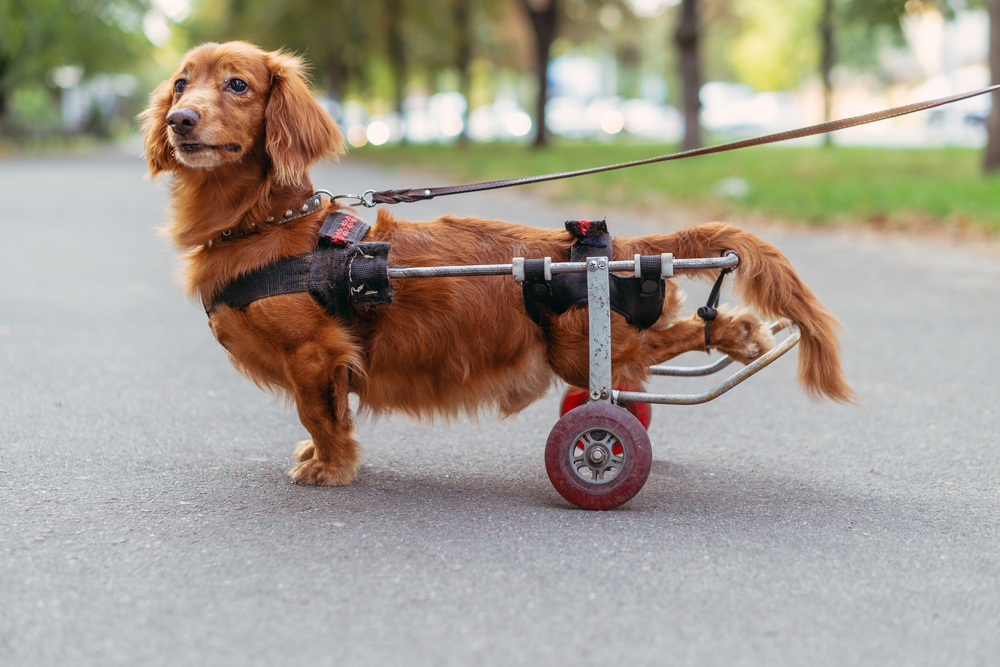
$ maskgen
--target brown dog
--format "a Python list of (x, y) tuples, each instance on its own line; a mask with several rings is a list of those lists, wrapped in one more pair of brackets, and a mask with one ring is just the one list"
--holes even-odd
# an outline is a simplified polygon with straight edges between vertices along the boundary
[[(396, 280), (392, 304), (353, 310), (350, 325), (328, 314), (307, 292), (272, 296), (239, 308), (221, 307), (210, 316), (210, 327), (238, 370), (262, 387), (291, 396), (312, 439), (299, 444), (291, 476), (297, 484), (344, 485), (354, 480), (360, 460), (347, 393), (356, 392), (362, 408), (374, 414), (397, 410), (413, 415), (447, 415), (493, 408), (503, 415), (515, 414), (547, 392), (556, 377), (581, 388), (588, 385), (587, 311), (576, 306), (538, 326), (527, 316), (520, 287), (509, 276)], [(176, 246), (186, 252), (184, 282), (189, 293), (208, 303), (231, 279), (284, 258), (314, 251), (320, 224), (338, 205), (326, 202), (315, 212), (278, 225), (287, 210), (297, 211), (315, 195), (308, 174), (310, 166), (345, 149), (339, 128), (311, 97), (299, 58), (234, 42), (202, 45), (187, 53), (173, 78), (159, 85), (142, 117), (149, 173), (172, 172), (172, 221), (166, 230)], [(842, 375), (835, 320), (801, 281), (779, 250), (734, 227), (714, 222), (667, 235), (614, 239), (614, 260), (671, 252), (678, 258), (716, 256), (733, 249), (742, 257), (735, 276), (735, 292), (765, 317), (788, 319), (800, 325), (799, 380), (807, 393), (848, 402), (853, 396)], [(514, 256), (568, 261), (573, 238), (568, 231), (531, 228), (502, 222), (448, 216), (424, 223), (402, 222), (382, 209), (366, 241), (390, 242), (389, 263), (407, 267), (509, 263)], [(690, 350), (705, 350), (704, 322), (695, 316), (681, 317), (682, 296), (669, 280), (661, 317), (651, 328), (637, 330), (616, 313), (612, 315), (613, 383), (640, 386), (649, 376), (648, 367)], [(723, 309), (709, 327), (714, 347), (745, 364), (774, 345), (767, 328), (749, 311)]]

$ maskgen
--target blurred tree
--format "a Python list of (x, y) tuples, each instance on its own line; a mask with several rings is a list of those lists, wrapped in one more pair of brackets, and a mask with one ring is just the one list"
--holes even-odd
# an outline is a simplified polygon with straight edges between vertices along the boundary
[[(496, 85), (496, 80), (482, 75), (483, 69), (510, 68), (521, 69), (527, 34), (523, 35), (516, 29), (520, 27), (520, 7), (508, 0), (444, 0), (445, 4), (450, 4), (450, 25), (441, 29), (437, 47), (439, 57), (443, 47), (446, 54), (442, 70), (453, 70), (457, 77), (457, 90), (466, 101), (466, 121), (473, 108), (484, 101), (484, 82), (491, 88)], [(461, 145), (468, 142), (468, 122), (466, 122), (459, 138)], [(495, 90), (490, 90), (487, 96), (490, 100)], [(447, 16), (449, 12), (441, 11), (440, 15)], [(479, 76), (474, 76), (474, 70), (479, 70)]]
[(805, 2), (798, 0), (734, 0), (736, 11), (742, 19), (741, 29), (731, 45), (730, 57), (737, 77), (758, 91), (786, 90), (797, 86), (806, 75), (816, 71), (819, 52), (814, 26), (819, 22), (819, 11), (824, 0)]
[[(897, 41), (902, 42), (902, 21), (909, 11), (921, 10), (926, 6), (934, 5), (946, 13), (950, 13), (949, 0), (839, 0), (823, 0), (824, 6), (819, 25), (821, 39), (820, 72), (824, 90), (824, 120), (830, 120), (833, 94), (832, 71), (838, 60), (837, 35), (849, 31), (855, 36), (846, 52), (852, 54), (856, 65), (859, 52), (871, 54), (880, 41), (877, 36), (879, 30), (887, 30)], [(833, 145), (830, 135), (825, 136), (825, 145)]]
[(536, 132), (534, 144), (537, 148), (548, 144), (548, 134), (546, 126), (546, 105), (548, 93), (548, 79), (547, 75), (551, 45), (555, 39), (559, 21), (559, 0), (521, 0), (530, 22), (535, 36), (535, 68), (537, 79), (536, 114)]
[[(433, 75), (446, 68), (456, 68), (466, 82), (471, 61), (472, 0), (285, 0), (278, 4), (270, 0), (202, 0), (191, 35), (196, 40), (245, 39), (269, 50), (285, 48), (304, 55), (317, 71), (318, 84), (325, 87), (337, 98), (355, 94), (390, 100), (393, 108), (402, 114), (408, 84), (416, 77)], [(477, 5), (494, 5), (499, 0), (475, 0)]]
[(574, 28), (569, 33), (577, 40), (591, 38), (600, 31), (617, 29), (623, 20), (623, 11), (628, 11), (628, 3), (624, 0), (570, 0), (564, 3), (559, 0), (520, 0), (528, 16), (535, 39), (535, 70), (537, 82), (535, 122), (536, 126), (535, 147), (547, 146), (548, 136), (546, 121), (546, 105), (548, 101), (548, 68), (551, 58), (551, 49), (558, 33), (563, 26)]
[[(643, 32), (653, 24), (645, 23), (635, 14), (631, 0), (565, 0), (558, 42), (552, 45), (556, 55), (569, 50), (612, 55), (616, 66), (616, 78), (617, 90), (606, 90), (601, 93), (615, 93), (628, 97), (636, 97), (640, 95), (643, 52)], [(663, 48), (658, 41), (655, 48)]]
[[(791, 32), (799, 37), (797, 42), (776, 36), (773, 21), (766, 17), (768, 9), (775, 9), (777, 3), (773, 0), (737, 0), (749, 22), (734, 47), (734, 64), (742, 79), (759, 89), (772, 89), (794, 85), (808, 70), (802, 66), (801, 57), (819, 50), (818, 58), (824, 90), (825, 119), (829, 120), (833, 85), (832, 71), (838, 60), (838, 39), (850, 39), (850, 48), (841, 49), (844, 59), (857, 64), (871, 58), (880, 41), (879, 34), (887, 31), (897, 39), (902, 40), (902, 22), (908, 13), (934, 9), (950, 19), (957, 10), (986, 7), (990, 25), (989, 65), (992, 83), (1000, 84), (1000, 0), (823, 0), (819, 12), (816, 47), (809, 48), (807, 31), (796, 28)], [(1000, 94), (994, 93), (990, 116), (987, 121), (987, 143), (984, 153), (984, 168), (987, 172), (1000, 170)], [(788, 57), (788, 47), (794, 43), (797, 58)], [(752, 44), (759, 46), (759, 51), (749, 48)], [(786, 57), (777, 57), (782, 49)]]
[(679, 18), (674, 36), (674, 40), (680, 53), (680, 68), (683, 91), (683, 114), (685, 121), (685, 127), (682, 150), (690, 150), (700, 147), (702, 143), (700, 115), (701, 104), (699, 96), (702, 80), (699, 47), (701, 28), (698, 12), (698, 0), (682, 0)]
[[(398, 110), (410, 80), (430, 77), (446, 69), (457, 74), (458, 89), (472, 105), (474, 96), (472, 70), (477, 60), (488, 69), (523, 68), (525, 45), (535, 43), (530, 61), (536, 73), (547, 71), (552, 45), (558, 30), (571, 27), (573, 40), (586, 41), (610, 29), (601, 23), (602, 10), (613, 8), (603, 16), (628, 16), (629, 0), (567, 0), (585, 11), (567, 20), (564, 0), (356, 0), (286, 0), (280, 4), (269, 0), (200, 0), (195, 24), (188, 31), (194, 41), (245, 39), (271, 50), (283, 46), (304, 54), (317, 69), (324, 84), (340, 98), (350, 91), (393, 99)], [(535, 144), (544, 145), (548, 139), (544, 119), (548, 80), (545, 75), (537, 77)], [(511, 21), (510, 8), (515, 8), (525, 18), (526, 31), (523, 35), (519, 21)]]
[[(740, 79), (758, 90), (785, 90), (796, 86), (807, 76), (818, 71), (823, 82), (832, 88), (832, 71), (839, 61), (858, 67), (875, 64), (877, 48), (890, 41), (902, 42), (901, 22), (910, 7), (924, 6), (921, 0), (814, 0), (808, 3), (797, 0), (735, 0), (735, 6), (743, 21), (742, 29), (732, 45), (731, 59)], [(935, 0), (926, 3), (938, 4)]]
[(317, 72), (321, 83), (340, 98), (352, 85), (362, 87), (368, 83), (373, 73), (371, 63), (373, 59), (377, 60), (385, 53), (379, 29), (386, 23), (372, 18), (384, 16), (384, 0), (337, 0), (330, 2), (315, 0), (288, 0), (278, 3), (267, 0), (201, 0), (191, 32), (194, 41), (224, 41), (241, 38), (268, 50), (284, 48), (305, 55)]
[(471, 110), (471, 75), (472, 51), (472, 21), (471, 0), (453, 0), (453, 18), (456, 34), (455, 66), (459, 75), (459, 92), (467, 102), (466, 120), (459, 138), (460, 145), (466, 145), (469, 141), (467, 116)]
[[(819, 25), (820, 49), (820, 71), (824, 95), (823, 99), (824, 121), (830, 121), (832, 108), (832, 74), (836, 56), (836, 47), (834, 39), (834, 26), (833, 22), (835, 0), (822, 0), (822, 10)], [(831, 133), (826, 133), (823, 138), (824, 146), (833, 146)]]
[[(987, 143), (984, 153), (984, 168), (987, 173), (1000, 172), (1000, 93), (994, 92), (992, 96), (992, 102), (991, 111), (987, 121)], [(991, 73), (991, 83), (995, 85), (1000, 84), (1000, 0), (987, 0), (987, 6), (990, 24), (989, 41), (989, 62)]]
[[(955, 12), (963, 9), (986, 8), (989, 19), (989, 47), (988, 62), (992, 84), (1000, 84), (1000, 0), (847, 0), (845, 8), (845, 23), (869, 26), (888, 26), (898, 33), (902, 31), (901, 23), (907, 12), (923, 11), (930, 8), (938, 10), (946, 18), (954, 17)], [(986, 123), (987, 143), (984, 152), (984, 171), (989, 172), (1000, 170), (1000, 94), (993, 93), (991, 111)]]
[(12, 0), (0, 0), (0, 133), (10, 128), (7, 120), (11, 96), (17, 88), (27, 85), (44, 86), (51, 70), (56, 67), (71, 65), (82, 67), (85, 73), (129, 70), (153, 48), (142, 31), (143, 20), (149, 7), (148, 0)]
[[(391, 72), (393, 76), (394, 94), (397, 115), (403, 123), (405, 110), (404, 103), (406, 95), (407, 69), (407, 40), (404, 35), (404, 26), (407, 22), (408, 17), (404, 14), (405, 0), (384, 0), (385, 6), (382, 14), (384, 22), (384, 37), (386, 44)], [(405, 130), (400, 136), (405, 144), (406, 138)]]

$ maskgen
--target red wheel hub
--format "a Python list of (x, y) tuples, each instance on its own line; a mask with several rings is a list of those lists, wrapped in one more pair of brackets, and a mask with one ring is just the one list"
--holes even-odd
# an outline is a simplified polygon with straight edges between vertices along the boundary
[[(565, 393), (560, 406), (560, 416), (563, 416), (573, 409), (587, 403), (588, 399), (588, 394), (586, 390), (576, 387), (569, 387)], [(625, 403), (621, 405), (635, 416), (646, 430), (648, 429), (651, 419), (652, 411), (650, 405), (645, 403)], [(623, 385), (619, 385), (616, 389), (623, 391), (643, 391), (643, 388), (634, 388)]]

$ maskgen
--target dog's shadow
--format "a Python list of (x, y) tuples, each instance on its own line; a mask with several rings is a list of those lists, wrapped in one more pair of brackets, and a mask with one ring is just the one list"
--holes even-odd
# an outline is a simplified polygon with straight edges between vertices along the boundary
[(646, 486), (626, 504), (600, 513), (580, 509), (562, 498), (550, 484), (540, 459), (537, 466), (512, 466), (505, 475), (490, 467), (465, 466), (461, 471), (405, 471), (364, 464), (354, 484), (338, 488), (294, 486), (287, 478), (276, 480), (286, 488), (283, 493), (291, 503), (307, 505), (315, 512), (368, 514), (420, 521), (431, 515), (456, 525), (472, 516), (565, 513), (577, 516), (611, 514), (659, 524), (709, 524), (716, 527), (728, 524), (758, 529), (845, 519), (877, 512), (874, 499), (868, 494), (851, 494), (810, 479), (772, 473), (759, 467), (745, 469), (712, 463), (680, 463), (654, 459)]

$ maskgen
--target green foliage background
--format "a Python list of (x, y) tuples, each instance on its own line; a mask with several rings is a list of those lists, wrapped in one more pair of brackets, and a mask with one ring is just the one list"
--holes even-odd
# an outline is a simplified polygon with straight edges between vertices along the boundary
[[(81, 66), (87, 73), (132, 71), (150, 55), (152, 48), (141, 29), (143, 16), (148, 9), (147, 0), (0, 0), (0, 131), (12, 132), (20, 128), (31, 127), (51, 130), (58, 123), (53, 123), (51, 104), (45, 104), (45, 98), (55, 99), (58, 95), (48, 79), (51, 68), (70, 65)], [(18, 115), (7, 113), (15, 105)]]
[[(472, 12), (471, 106), (491, 101), (498, 87), (517, 87), (525, 107), (530, 104), (531, 38), (520, 0), (194, 0), (191, 17), (174, 28), (169, 43), (155, 47), (142, 31), (148, 13), (159, 11), (153, 0), (0, 0), (0, 155), (12, 137), (40, 140), (63, 135), (59, 90), (50, 79), (54, 67), (80, 66), (85, 80), (101, 73), (130, 73), (140, 80), (138, 92), (126, 101), (119, 127), (128, 132), (152, 87), (172, 70), (181, 53), (196, 42), (246, 39), (268, 49), (285, 48), (304, 55), (312, 64), (316, 88), (365, 102), (374, 113), (390, 110), (397, 75), (390, 55), (395, 38), (405, 42), (406, 82), (429, 92), (457, 89), (456, 62), (460, 41), (456, 26), (458, 3), (467, 3)], [(1000, 207), (996, 206), (997, 178), (981, 174), (978, 151), (784, 147), (759, 149), (591, 177), (546, 187), (548, 195), (612, 206), (627, 205), (650, 208), (681, 205), (726, 215), (762, 215), (811, 224), (827, 224), (847, 219), (900, 227), (933, 224), (993, 233), (1000, 231)], [(817, 73), (820, 46), (818, 26), (824, 1), (832, 2), (838, 62), (859, 70), (875, 67), (878, 48), (901, 43), (901, 20), (910, 12), (984, 6), (978, 0), (699, 0), (705, 29), (702, 54), (705, 80), (739, 80), (761, 91), (790, 89)], [(676, 7), (649, 18), (636, 15), (625, 0), (558, 0), (564, 12), (552, 55), (612, 53), (618, 61), (620, 92), (635, 96), (642, 71), (662, 77), (672, 90), (679, 90), (672, 37)], [(435, 170), (453, 180), (464, 181), (558, 171), (641, 158), (672, 150), (666, 146), (582, 144), (560, 141), (552, 150), (532, 151), (519, 144), (474, 145), (457, 152), (452, 146), (366, 147), (356, 157)], [(717, 185), (726, 178), (741, 178), (747, 189), (743, 197), (721, 196)]]

